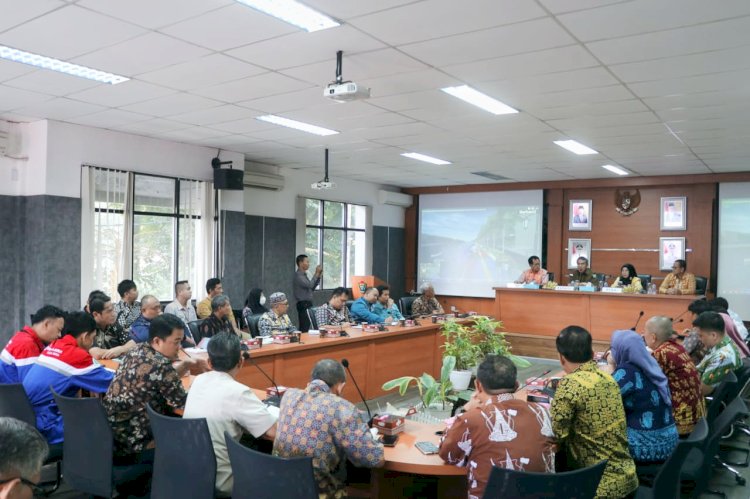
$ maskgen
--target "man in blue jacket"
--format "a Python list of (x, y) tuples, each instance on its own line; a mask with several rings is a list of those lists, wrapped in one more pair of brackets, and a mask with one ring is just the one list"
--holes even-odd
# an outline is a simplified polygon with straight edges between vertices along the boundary
[(379, 293), (376, 287), (371, 287), (366, 289), (365, 294), (352, 304), (351, 311), (351, 316), (353, 320), (357, 322), (378, 323), (383, 323), (384, 319), (372, 311), (373, 304), (378, 300)]
[(141, 313), (131, 325), (130, 330), (130, 337), (137, 343), (143, 343), (149, 340), (149, 330), (151, 321), (162, 313), (160, 301), (155, 297), (151, 295), (146, 295), (142, 297), (141, 306)]

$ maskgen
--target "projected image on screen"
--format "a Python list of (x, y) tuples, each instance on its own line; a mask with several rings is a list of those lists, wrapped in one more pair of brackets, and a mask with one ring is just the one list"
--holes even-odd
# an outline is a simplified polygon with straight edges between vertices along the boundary
[(750, 211), (750, 183), (730, 183), (720, 185), (719, 226), (718, 265), (718, 295), (728, 299), (730, 308), (739, 314), (743, 320), (750, 320), (750, 226), (747, 215)]
[(522, 271), (528, 267), (527, 258), (533, 254), (539, 254), (541, 249), (542, 191), (519, 191), (521, 192), (466, 194), (432, 195), (420, 196), (420, 210), (418, 260), (418, 278), (420, 283), (431, 282), (439, 295), (478, 296), (494, 297), (493, 286), (502, 286), (516, 279)]

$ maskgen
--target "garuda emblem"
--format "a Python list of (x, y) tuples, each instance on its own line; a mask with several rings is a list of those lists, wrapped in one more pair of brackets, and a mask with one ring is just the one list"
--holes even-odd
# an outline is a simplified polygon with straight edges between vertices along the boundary
[(622, 191), (618, 188), (615, 193), (615, 205), (616, 211), (625, 216), (629, 216), (638, 211), (641, 200), (641, 196), (639, 191), (637, 188), (634, 192), (628, 191)]

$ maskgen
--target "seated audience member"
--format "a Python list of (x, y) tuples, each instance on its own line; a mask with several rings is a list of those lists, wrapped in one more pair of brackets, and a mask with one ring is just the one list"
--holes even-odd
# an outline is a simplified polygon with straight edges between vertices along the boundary
[(570, 282), (577, 282), (580, 284), (587, 284), (585, 283), (596, 285), (596, 279), (592, 270), (588, 266), (589, 262), (586, 257), (579, 257), (577, 260), (577, 267), (576, 271), (572, 273), (570, 278)]
[(390, 297), (390, 288), (386, 285), (381, 285), (376, 287), (379, 293), (377, 301), (372, 308), (372, 312), (379, 316), (384, 322), (389, 322), (404, 319), (398, 307)]
[(624, 292), (640, 293), (643, 289), (641, 281), (634, 266), (630, 263), (626, 263), (621, 268), (621, 275), (616, 279), (612, 285), (612, 287), (616, 287), (623, 288)]
[(243, 433), (248, 433), (257, 438), (274, 439), (276, 432), (276, 424), (277, 416), (273, 415), (249, 387), (236, 381), (236, 377), (243, 364), (239, 338), (233, 333), (220, 333), (212, 338), (207, 347), (209, 359), (208, 364), (212, 370), (196, 377), (189, 390), (183, 418), (206, 418), (217, 462), (216, 485), (217, 497), (229, 497), (232, 491), (233, 479), (231, 466), (226, 446), (224, 433), (228, 432), (234, 440), (239, 440)]
[(196, 311), (190, 301), (192, 297), (192, 291), (190, 283), (186, 280), (176, 282), (174, 289), (175, 291), (175, 300), (169, 303), (164, 309), (164, 313), (174, 315), (181, 319), (186, 326), (191, 322), (198, 320)]
[(424, 315), (443, 314), (444, 312), (443, 308), (435, 297), (435, 291), (433, 285), (429, 283), (424, 283), (420, 288), (421, 296), (417, 297), (412, 303), (412, 315), (415, 316)]
[(341, 397), (346, 380), (344, 368), (337, 360), (325, 359), (317, 362), (312, 371), (310, 382), (305, 390), (291, 388), (282, 396), (273, 454), (284, 458), (312, 456), (314, 472), (321, 498), (335, 498), (344, 497), (346, 466), (347, 459), (357, 467), (381, 467), (384, 463), (384, 453), (382, 444), (375, 440), (369, 431), (361, 412), (350, 402)]
[(469, 497), (482, 497), (493, 466), (497, 466), (530, 472), (554, 472), (553, 434), (548, 409), (542, 405), (515, 398), (514, 393), (518, 388), (517, 369), (509, 358), (498, 355), (488, 355), (478, 367), (475, 392), (470, 401), (464, 406), (465, 412), (456, 417), (452, 425), (446, 429), (439, 453), (441, 458), (450, 464), (466, 467), (469, 486)]
[(515, 282), (519, 284), (536, 284), (543, 287), (548, 281), (548, 273), (546, 269), (541, 268), (541, 263), (538, 256), (532, 256), (528, 258), (529, 269), (522, 272), (518, 279)]
[(15, 334), (0, 353), (0, 384), (12, 384), (21, 383), (28, 372), (35, 363), (45, 346), (59, 338), (64, 325), (64, 311), (52, 305), (44, 305), (31, 318), (32, 326), (26, 326)]
[(259, 336), (268, 336), (285, 335), (294, 333), (298, 330), (292, 322), (287, 313), (289, 305), (286, 295), (281, 292), (275, 292), (269, 297), (270, 309), (262, 315), (258, 322)]
[[(221, 280), (217, 278), (210, 278), (206, 284), (206, 290), (209, 295), (197, 304), (197, 314), (199, 319), (204, 319), (209, 317), (213, 313), (212, 304), (212, 299), (218, 296), (224, 295)], [(230, 307), (228, 317), (231, 324), (236, 325), (236, 320)]]
[(139, 294), (135, 282), (126, 278), (117, 285), (117, 290), (121, 300), (114, 305), (114, 309), (116, 317), (116, 323), (124, 330), (128, 330), (130, 326), (137, 318), (140, 314), (141, 305), (137, 300)]
[(655, 463), (665, 461), (677, 445), (678, 435), (673, 414), (672, 404), (667, 377), (647, 349), (641, 336), (632, 330), (620, 330), (614, 332), (612, 336), (610, 361), (614, 362), (613, 377), (618, 383), (623, 400), (627, 424), (628, 441), (630, 453), (635, 461), (641, 463)]
[(153, 457), (153, 449), (145, 450), (153, 438), (145, 405), (150, 404), (158, 412), (167, 414), (173, 410), (184, 408), (187, 395), (180, 378), (188, 371), (198, 374), (207, 370), (205, 361), (193, 358), (177, 361), (184, 332), (184, 325), (180, 319), (170, 314), (162, 314), (151, 321), (148, 342), (139, 344), (124, 357), (102, 402), (114, 435), (114, 451), (119, 463), (150, 462)]
[(38, 431), (26, 423), (10, 417), (0, 417), (0, 499), (32, 499), (32, 497), (42, 497), (48, 495), (36, 486), (40, 479), (42, 466), (48, 454), (48, 445)]
[(673, 272), (667, 275), (659, 288), (659, 294), (694, 295), (696, 292), (696, 280), (693, 274), (686, 272), (687, 268), (686, 260), (678, 259), (674, 261), (672, 268)]
[(212, 312), (199, 327), (200, 335), (201, 338), (210, 338), (217, 334), (224, 332), (235, 334), (235, 329), (230, 319), (231, 309), (231, 304), (228, 298), (224, 295), (218, 295), (212, 299), (211, 304)]
[(260, 288), (252, 288), (248, 294), (245, 301), (245, 305), (242, 311), (243, 319), (244, 317), (245, 324), (249, 324), (249, 320), (250, 316), (266, 313), (267, 309), (265, 306), (266, 298), (263, 292)]
[(365, 293), (358, 299), (353, 302), (351, 309), (351, 319), (356, 322), (379, 323), (383, 323), (383, 319), (372, 311), (373, 306), (377, 300), (379, 295), (377, 288), (371, 287), (366, 289)]
[[(698, 328), (692, 327), (683, 329), (682, 338), (682, 345), (696, 364), (702, 360), (708, 350), (703, 344), (700, 339)], [(704, 298), (692, 301), (687, 310), (691, 313), (691, 317), (689, 323), (691, 323), (703, 312), (712, 310), (711, 304)]]
[(693, 326), (698, 329), (701, 341), (708, 349), (707, 354), (696, 367), (701, 377), (701, 390), (704, 395), (709, 395), (723, 380), (729, 372), (736, 371), (742, 367), (741, 358), (736, 346), (725, 333), (725, 321), (717, 312), (708, 311), (700, 314), (693, 322)]
[(711, 305), (711, 310), (719, 314), (723, 319), (725, 323), (725, 333), (732, 341), (737, 348), (742, 360), (750, 355), (750, 349), (737, 329), (735, 323), (727, 311), (726, 307), (721, 302), (717, 302), (717, 300), (713, 300), (708, 303)]
[(141, 305), (141, 313), (131, 326), (130, 333), (131, 339), (138, 343), (142, 343), (148, 341), (150, 324), (153, 319), (157, 317), (162, 313), (160, 301), (152, 295), (145, 295), (142, 300)]
[(567, 326), (557, 337), (556, 344), (561, 364), (566, 374), (560, 381), (550, 408), (553, 429), (558, 445), (558, 452), (565, 452), (568, 468), (577, 469), (591, 466), (607, 459), (607, 464), (597, 490), (596, 497), (618, 498), (627, 496), (637, 488), (638, 482), (634, 461), (629, 453), (625, 413), (618, 385), (610, 375), (600, 370), (593, 359), (592, 340), (588, 331), (578, 326)]
[(346, 302), (348, 298), (348, 292), (346, 288), (338, 287), (333, 290), (328, 302), (316, 308), (315, 310), (318, 327), (327, 325), (348, 327), (351, 321), (348, 308), (346, 306)]
[(672, 319), (662, 316), (655, 316), (646, 321), (644, 338), (647, 346), (653, 350), (652, 355), (667, 378), (670, 392), (675, 423), (680, 436), (686, 436), (690, 434), (699, 420), (705, 416), (705, 403), (701, 391), (700, 377), (695, 365), (683, 347), (673, 338)]
[(88, 311), (93, 317), (96, 323), (96, 335), (93, 346), (90, 350), (90, 354), (96, 359), (108, 359), (117, 358), (135, 347), (136, 343), (129, 337), (129, 333), (118, 324), (116, 322), (116, 316), (112, 302), (110, 297), (103, 293), (99, 292), (93, 292), (87, 305)]
[(73, 397), (81, 390), (99, 393), (106, 392), (113, 377), (112, 373), (96, 362), (89, 353), (96, 335), (96, 323), (91, 316), (83, 312), (72, 312), (66, 316), (62, 337), (43, 350), (36, 363), (26, 375), (23, 385), (36, 416), (37, 427), (51, 445), (63, 442), (63, 419), (54, 399), (51, 389), (62, 396)]
[(717, 297), (711, 301), (711, 305), (715, 308), (717, 308), (719, 312), (725, 312), (731, 318), (742, 341), (746, 341), (748, 336), (748, 331), (741, 317), (734, 311), (729, 308), (729, 305), (726, 299), (722, 297)]

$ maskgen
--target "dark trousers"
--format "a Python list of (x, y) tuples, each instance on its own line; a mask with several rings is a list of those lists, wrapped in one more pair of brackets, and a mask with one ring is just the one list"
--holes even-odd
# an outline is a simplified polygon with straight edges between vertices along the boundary
[(310, 322), (307, 314), (307, 310), (313, 306), (312, 301), (298, 301), (296, 304), (298, 315), (299, 330), (302, 332), (308, 332), (310, 328)]

